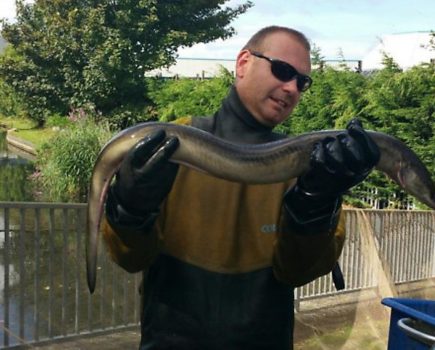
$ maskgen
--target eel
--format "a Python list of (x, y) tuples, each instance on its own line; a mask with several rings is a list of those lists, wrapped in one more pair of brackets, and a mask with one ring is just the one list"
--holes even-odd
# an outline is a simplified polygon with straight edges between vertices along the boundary
[[(167, 123), (147, 122), (125, 129), (109, 140), (99, 153), (91, 177), (87, 213), (87, 238), (86, 253), (87, 279), (89, 290), (93, 293), (96, 282), (97, 255), (99, 236), (99, 228), (104, 209), (104, 204), (108, 188), (126, 153), (141, 139), (159, 129), (163, 129), (167, 136), (177, 137), (180, 142), (179, 147), (171, 157), (171, 161), (205, 172), (213, 176), (231, 181), (253, 184), (262, 184), (282, 182), (299, 176), (308, 170), (310, 155), (315, 143), (328, 136), (334, 137), (344, 130), (338, 130), (311, 132), (269, 143), (252, 145), (230, 143), (201, 130), (188, 126)], [(381, 155), (376, 168), (386, 174), (403, 189), (431, 208), (435, 210), (435, 185), (428, 170), (415, 153), (401, 141), (389, 135), (373, 131), (367, 131), (379, 148)]]

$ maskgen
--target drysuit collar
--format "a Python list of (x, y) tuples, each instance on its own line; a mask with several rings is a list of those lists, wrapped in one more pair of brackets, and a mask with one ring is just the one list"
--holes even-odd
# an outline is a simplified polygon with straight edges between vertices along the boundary
[(238, 143), (260, 143), (269, 142), (281, 138), (278, 134), (272, 132), (273, 128), (264, 125), (258, 122), (242, 103), (235, 87), (236, 86), (232, 86), (229, 94), (225, 100), (224, 100), (220, 109), (214, 116), (214, 125), (212, 133), (221, 138)]

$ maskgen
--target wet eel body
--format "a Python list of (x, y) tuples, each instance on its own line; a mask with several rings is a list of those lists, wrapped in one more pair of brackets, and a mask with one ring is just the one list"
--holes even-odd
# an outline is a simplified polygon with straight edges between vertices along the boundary
[[(164, 129), (167, 135), (178, 137), (181, 144), (170, 160), (227, 180), (255, 184), (261, 184), (281, 182), (297, 177), (307, 171), (309, 164), (309, 158), (314, 144), (327, 136), (335, 136), (343, 130), (313, 132), (274, 142), (257, 145), (234, 144), (217, 138), (210, 134), (191, 127), (165, 123), (144, 123), (129, 128), (114, 136), (101, 150), (93, 170), (88, 201), (87, 244), (86, 254), (88, 287), (91, 293), (95, 290), (99, 231), (106, 194), (111, 181), (125, 155), (139, 140), (158, 129)], [(435, 185), (428, 170), (413, 151), (400, 141), (391, 136), (379, 132), (367, 131), (380, 149), (381, 156), (376, 168), (386, 174), (403, 189), (431, 208), (435, 209)]]

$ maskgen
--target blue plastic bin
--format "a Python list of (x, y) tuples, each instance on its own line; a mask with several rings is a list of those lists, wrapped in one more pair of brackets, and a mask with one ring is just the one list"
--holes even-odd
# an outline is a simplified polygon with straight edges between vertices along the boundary
[(435, 350), (435, 300), (408, 299), (406, 298), (384, 298), (381, 303), (392, 308), (391, 313), (388, 346), (388, 350)]

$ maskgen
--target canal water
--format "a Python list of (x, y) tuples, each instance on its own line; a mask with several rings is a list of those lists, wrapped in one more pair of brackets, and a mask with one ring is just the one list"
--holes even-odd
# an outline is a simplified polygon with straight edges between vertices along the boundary
[(6, 139), (6, 131), (0, 131), (0, 201), (34, 201), (35, 199), (33, 186), (29, 178), (34, 170), (34, 166), (33, 162), (25, 158), (16, 151), (8, 147)]
[[(6, 139), (6, 131), (0, 131), (0, 201), (33, 201), (34, 199), (32, 186), (29, 178), (34, 170), (33, 162), (25, 158), (12, 149), (9, 150)], [(5, 283), (6, 279), (9, 286), (16, 285), (17, 274), (14, 265), (9, 265), (5, 268), (4, 259), (0, 263), (0, 329), (4, 327), (5, 303), (4, 299)], [(9, 327), (10, 331), (12, 331), (11, 338), (14, 338), (13, 330), (18, 329), (19, 303), (16, 296), (11, 295), (7, 304), (10, 322)], [(3, 212), (0, 212), (0, 251), (4, 250), (5, 240), (5, 222)], [(31, 314), (26, 311), (24, 316), (28, 322), (31, 320)], [(0, 348), (4, 341), (3, 336), (4, 332), (0, 332)], [(30, 336), (30, 328), (24, 330), (26, 338)], [(3, 251), (0, 257), (4, 257)], [(7, 279), (6, 277), (6, 271), (8, 274)]]

